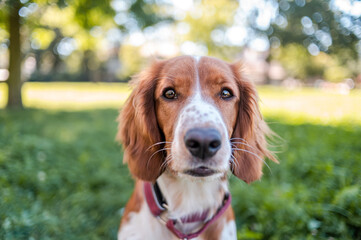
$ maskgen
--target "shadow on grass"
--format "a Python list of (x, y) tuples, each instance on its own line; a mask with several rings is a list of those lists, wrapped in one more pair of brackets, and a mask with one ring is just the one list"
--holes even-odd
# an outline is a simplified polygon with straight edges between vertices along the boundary
[[(131, 193), (133, 184), (126, 166), (122, 165), (122, 157), (119, 146), (114, 140), (116, 132), (116, 110), (98, 110), (74, 112), (61, 112), (38, 110), (27, 110), (18, 112), (0, 111), (0, 184), (1, 188), (0, 201), (0, 239), (108, 239), (115, 239), (121, 215), (121, 211)], [(265, 175), (261, 181), (248, 185), (231, 176), (231, 186), (233, 197), (233, 205), (236, 213), (239, 239), (286, 239), (325, 238), (356, 239), (361, 237), (360, 233), (361, 223), (360, 196), (361, 126), (321, 126), (308, 124), (300, 125), (287, 124), (278, 119), (270, 119), (273, 123), (270, 127), (286, 141), (283, 152), (278, 154), (280, 165), (269, 163), (271, 171), (264, 167)]]

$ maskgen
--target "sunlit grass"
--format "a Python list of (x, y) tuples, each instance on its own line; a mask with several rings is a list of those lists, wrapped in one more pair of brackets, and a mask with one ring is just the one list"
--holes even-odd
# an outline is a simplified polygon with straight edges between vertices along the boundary
[(352, 91), (348, 95), (344, 95), (325, 91), (320, 89), (307, 88), (292, 90), (288, 90), (284, 88), (266, 86), (268, 87), (259, 87), (261, 102), (260, 104), (263, 114), (268, 117), (281, 117), (288, 120), (288, 122), (297, 124), (298, 123), (310, 122), (318, 124), (330, 124), (343, 122), (348, 123), (361, 124), (361, 90), (357, 89)]
[[(287, 119), (290, 123), (296, 123), (310, 122), (320, 124), (333, 124), (342, 122), (358, 124), (361, 124), (361, 90), (353, 90), (349, 95), (343, 95), (310, 88), (290, 90), (280, 87), (263, 86), (258, 88), (261, 100), (261, 110), (266, 117)], [(130, 89), (126, 83), (81, 83), (57, 82), (55, 83), (25, 83), (23, 89), (23, 101), (25, 107), (34, 108), (60, 110), (69, 110), (67, 111), (88, 109), (111, 108), (116, 109), (120, 108), (129, 95)], [(5, 107), (7, 96), (7, 86), (4, 84), (0, 84), (0, 108)]]
[[(30, 108), (61, 110), (80, 110), (106, 108), (119, 108), (127, 98), (130, 92), (130, 87), (125, 83), (84, 83), (62, 82), (41, 83), (35, 82), (25, 83), (22, 90), (23, 102), (24, 106)], [(0, 84), (0, 107), (4, 107), (6, 104), (7, 92), (6, 94), (7, 86), (4, 84)]]
[(0, 108), (4, 108), (6, 104), (7, 100), (6, 100), (8, 96), (7, 93), (7, 89), (8, 89), (6, 84), (4, 83), (0, 83)]

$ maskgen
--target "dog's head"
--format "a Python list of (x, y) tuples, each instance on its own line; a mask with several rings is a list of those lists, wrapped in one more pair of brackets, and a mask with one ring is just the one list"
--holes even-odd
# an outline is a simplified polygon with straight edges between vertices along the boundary
[(248, 183), (260, 178), (262, 174), (263, 157), (274, 158), (268, 148), (265, 136), (269, 130), (258, 109), (257, 96), (254, 86), (249, 82), (243, 79), (240, 72), (240, 64), (229, 64), (216, 58), (183, 56), (163, 61), (156, 61), (147, 69), (133, 79), (134, 89), (126, 103), (118, 119), (119, 127), (117, 138), (122, 142), (124, 149), (124, 160), (128, 165), (131, 172), (135, 177), (147, 181), (155, 181), (162, 173), (166, 169), (176, 174), (200, 178), (222, 177), (230, 169), (234, 175)]

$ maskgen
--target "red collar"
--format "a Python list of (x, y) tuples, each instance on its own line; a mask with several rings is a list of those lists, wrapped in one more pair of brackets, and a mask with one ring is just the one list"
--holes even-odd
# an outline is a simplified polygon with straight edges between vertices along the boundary
[(179, 219), (183, 223), (190, 223), (194, 222), (203, 221), (204, 223), (201, 229), (196, 232), (188, 234), (183, 233), (174, 227), (177, 221), (178, 220), (170, 219), (167, 220), (162, 218), (162, 214), (168, 210), (164, 207), (166, 202), (161, 192), (157, 183), (153, 184), (149, 182), (144, 182), (144, 188), (145, 198), (149, 208), (152, 214), (158, 219), (165, 224), (168, 229), (176, 236), (181, 239), (190, 239), (198, 237), (201, 233), (205, 231), (208, 226), (222, 215), (231, 203), (231, 195), (228, 193), (225, 194), (222, 204), (218, 209), (215, 215), (209, 220), (205, 221), (208, 215), (208, 211), (206, 211), (200, 215), (199, 214), (195, 214)]

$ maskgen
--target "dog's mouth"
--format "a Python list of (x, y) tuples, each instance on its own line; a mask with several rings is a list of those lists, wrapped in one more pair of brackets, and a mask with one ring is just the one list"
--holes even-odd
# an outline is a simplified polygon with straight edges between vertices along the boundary
[(218, 172), (214, 170), (204, 166), (200, 166), (202, 167), (199, 167), (187, 170), (183, 173), (190, 175), (194, 177), (205, 177), (210, 176)]

